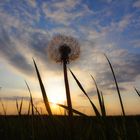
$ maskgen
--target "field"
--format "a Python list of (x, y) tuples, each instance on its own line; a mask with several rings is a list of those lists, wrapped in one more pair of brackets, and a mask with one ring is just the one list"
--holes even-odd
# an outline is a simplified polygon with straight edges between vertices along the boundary
[(119, 116), (111, 116), (107, 117), (104, 121), (100, 118), (101, 119), (97, 119), (97, 117), (83, 117), (75, 116), (72, 118), (72, 125), (71, 124), (68, 116), (55, 116), (51, 117), (47, 116), (38, 116), (40, 115), (33, 116), (23, 115), (21, 116), (0, 116), (0, 136), (1, 140), (16, 140), (14, 139), (23, 140), (37, 140), (41, 139), (56, 140), (71, 140), (69, 139), (76, 140), (119, 140), (117, 139), (123, 140), (127, 139), (128, 140), (136, 140), (140, 139), (140, 116), (128, 116), (124, 118)]

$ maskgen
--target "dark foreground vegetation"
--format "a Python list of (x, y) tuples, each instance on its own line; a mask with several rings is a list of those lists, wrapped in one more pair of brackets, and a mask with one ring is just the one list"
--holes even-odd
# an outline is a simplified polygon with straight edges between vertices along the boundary
[(86, 117), (74, 116), (70, 121), (69, 117), (65, 116), (52, 116), (54, 117), (46, 116), (33, 116), (24, 115), (20, 116), (0, 116), (0, 139), (3, 140), (46, 140), (99, 140), (139, 140), (140, 138), (140, 116), (128, 116), (124, 117), (116, 116), (109, 116), (104, 119), (95, 117)]

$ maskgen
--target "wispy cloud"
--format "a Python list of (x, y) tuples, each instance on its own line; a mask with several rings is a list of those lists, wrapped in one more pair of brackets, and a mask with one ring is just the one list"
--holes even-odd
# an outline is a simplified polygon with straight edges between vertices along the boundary
[(134, 40), (130, 42), (132, 45), (132, 47), (139, 48), (140, 48), (140, 40), (139, 39), (135, 39), (137, 40)]
[(31, 6), (35, 8), (37, 5), (36, 0), (27, 0), (27, 1), (30, 5)]
[(139, 8), (140, 6), (140, 1), (138, 0), (133, 3), (133, 7)]
[(31, 74), (32, 72), (32, 68), (29, 64), (25, 57), (24, 58), (24, 54), (22, 52), (18, 51), (17, 47), (14, 43), (11, 37), (6, 32), (3, 28), (1, 28), (0, 33), (0, 53), (2, 57), (2, 59), (6, 60), (10, 65), (12, 65), (13, 68), (19, 69), (19, 71), (20, 71), (27, 74)]
[[(90, 12), (91, 12), (86, 5), (82, 4), (81, 6), (81, 0), (76, 0), (78, 1), (72, 0), (65, 0), (67, 1), (62, 0), (64, 1), (53, 2), (51, 1), (46, 3), (44, 2), (42, 7), (47, 19), (49, 19), (55, 22), (57, 23), (55, 24), (57, 24), (61, 23), (59, 24), (69, 25), (75, 20), (80, 17), (84, 16)], [(78, 9), (80, 8), (81, 10)]]

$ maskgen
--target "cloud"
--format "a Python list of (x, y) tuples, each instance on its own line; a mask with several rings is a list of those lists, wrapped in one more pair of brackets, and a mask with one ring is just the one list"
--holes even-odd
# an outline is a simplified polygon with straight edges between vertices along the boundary
[(80, 5), (81, 5), (80, 0), (74, 1), (76, 0), (65, 0), (67, 1), (62, 0), (64, 1), (52, 2), (53, 1), (45, 3), (44, 3), (42, 7), (43, 10), (45, 15), (46, 15), (46, 18), (56, 22), (58, 24), (69, 25), (75, 20), (78, 18), (79, 18), (85, 15), (90, 12), (90, 11), (86, 5), (82, 5), (80, 10), (78, 10)]
[(140, 7), (140, 0), (138, 0), (133, 3), (133, 7), (138, 8)]
[(70, 27), (56, 27), (50, 30), (51, 37), (52, 36), (56, 34), (62, 34), (66, 35), (69, 34), (71, 36), (77, 37), (78, 38), (79, 37), (77, 32), (75, 31), (77, 30), (75, 30)]
[(121, 32), (122, 31), (128, 26), (131, 21), (131, 19), (132, 15), (128, 15), (124, 17), (123, 16), (122, 21), (121, 19), (118, 24), (118, 28)]
[(19, 71), (20, 71), (27, 74), (31, 74), (33, 69), (32, 66), (30, 66), (28, 62), (24, 56), (25, 55), (18, 51), (18, 50), (12, 40), (9, 36), (7, 32), (6, 32), (4, 28), (1, 27), (0, 32), (0, 53), (2, 57), (2, 59), (4, 59), (14, 68), (19, 69)]
[[(123, 83), (130, 83), (135, 81), (136, 79), (140, 74), (138, 68), (139, 70), (140, 64), (140, 54), (131, 54), (129, 53), (124, 56), (125, 57), (128, 59), (121, 59), (117, 61), (116, 59), (116, 61), (112, 61), (110, 60), (114, 69), (116, 77), (118, 82), (122, 84)], [(97, 77), (97, 79), (102, 88), (105, 88), (109, 90), (109, 89), (111, 90), (115, 89), (115, 85), (113, 76), (108, 64), (107, 63), (102, 65), (104, 65), (104, 70), (100, 70), (100, 72), (96, 71)], [(121, 90), (125, 90), (127, 88), (125, 87), (121, 87)]]
[[(30, 101), (30, 97), (26, 96), (21, 97), (23, 96), (12, 96), (10, 97), (4, 97), (0, 98), (2, 101), (14, 101), (19, 100), (20, 102), (23, 98), (24, 101)], [(42, 102), (41, 98), (33, 98), (33, 99), (35, 103), (35, 104), (39, 102)]]
[(43, 30), (34, 28), (27, 24), (26, 24), (19, 19), (14, 16), (10, 16), (10, 15), (4, 12), (5, 13), (0, 13), (1, 20), (0, 23), (0, 52), (1, 60), (6, 61), (7, 65), (15, 71), (28, 76), (28, 77), (32, 77), (34, 69), (32, 61), (32, 57), (33, 57), (38, 61), (36, 62), (41, 61), (44, 66), (44, 68), (47, 67), (47, 65), (49, 70), (50, 70), (51, 66), (49, 65), (48, 67), (47, 59), (48, 59), (46, 49), (48, 44), (48, 40), (50, 39), (48, 32)]
[[(139, 70), (140, 64), (140, 54), (138, 53), (132, 53), (128, 51), (125, 49), (119, 48), (115, 42), (110, 44), (108, 42), (104, 42), (101, 38), (100, 40), (96, 40), (90, 43), (90, 40), (87, 41), (89, 42), (83, 43), (82, 44), (82, 55), (78, 63), (79, 67), (82, 71), (86, 71), (87, 73), (91, 73), (97, 80), (100, 86), (105, 89), (110, 90), (114, 90), (115, 88), (114, 79), (106, 59), (105, 58), (103, 54), (104, 53), (106, 53), (108, 56), (114, 68), (115, 73), (118, 81), (120, 83), (130, 83), (135, 81), (136, 79), (140, 74)], [(121, 90), (125, 90), (127, 88), (123, 87), (121, 87), (120, 86)], [(99, 39), (102, 34), (100, 35), (99, 33)]]
[(124, 16), (118, 21), (114, 21), (110, 22), (110, 25), (105, 27), (100, 28), (103, 30), (101, 31), (106, 31), (110, 32), (114, 31), (112, 32), (116, 31), (114, 32), (123, 32), (131, 23), (131, 22), (133, 15), (129, 14)]
[(48, 38), (47, 34), (43, 33), (40, 31), (35, 31), (35, 30), (30, 32), (30, 29), (28, 32), (23, 30), (22, 33), (23, 34), (19, 34), (20, 30), (19, 32), (17, 28), (18, 35), (17, 33), (12, 34), (12, 36), (3, 28), (1, 26), (0, 33), (0, 52), (1, 60), (6, 61), (7, 65), (9, 65), (13, 70), (22, 74), (28, 77), (32, 78), (34, 73), (34, 68), (32, 60), (32, 56), (36, 61), (36, 62), (43, 66), (40, 69), (42, 70), (47, 68), (47, 72), (51, 71), (52, 69), (55, 70), (52, 65), (48, 63), (48, 58), (46, 49), (48, 44)]
[(27, 101), (30, 101), (30, 97), (25, 97), (17, 96), (14, 96), (10, 97), (2, 97), (1, 99), (5, 101), (11, 101), (22, 100), (23, 99)]
[(27, 0), (27, 1), (30, 5), (31, 6), (35, 8), (37, 6), (36, 1), (37, 0)]
[(135, 39), (128, 42), (132, 45), (132, 47), (136, 48), (140, 48), (140, 39)]
[(77, 0), (78, 1), (72, 0), (64, 0), (66, 1), (63, 0), (62, 1), (54, 2), (53, 5), (54, 8), (63, 8), (64, 9), (69, 8), (73, 8), (81, 1)]
[[(2, 17), (1, 23), (2, 22), (3, 22), (12, 26), (16, 27), (17, 24), (19, 27), (19, 24), (30, 25), (30, 26), (34, 25), (35, 22), (39, 22), (40, 16), (40, 12), (39, 7), (34, 7), (32, 6), (34, 5), (30, 4), (34, 2), (26, 1), (27, 0), (20, 2), (16, 0), (14, 1), (10, 1), (6, 2), (5, 1), (3, 5), (0, 5), (0, 17)], [(10, 21), (11, 19), (11, 22), (4, 22), (6, 21)], [(8, 7), (8, 11), (7, 9), (6, 7)]]

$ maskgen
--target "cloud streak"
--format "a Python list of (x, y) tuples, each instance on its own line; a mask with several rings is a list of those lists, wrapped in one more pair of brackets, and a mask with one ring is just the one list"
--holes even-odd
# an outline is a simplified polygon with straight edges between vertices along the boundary
[[(46, 19), (49, 19), (56, 22), (58, 24), (69, 25), (75, 20), (84, 16), (85, 16), (91, 12), (89, 8), (86, 5), (82, 4), (81, 6), (81, 0), (76, 0), (78, 1), (72, 0), (65, 0), (67, 1), (62, 0), (62, 1), (55, 2), (51, 1), (46, 3), (44, 1), (42, 8), (44, 13), (46, 17)], [(77, 9), (81, 8), (80, 9), (80, 10)], [(77, 8), (78, 7), (80, 8)]]
[(33, 69), (32, 68), (29, 64), (25, 57), (24, 58), (24, 54), (23, 54), (19, 51), (18, 50), (12, 40), (9, 36), (4, 29), (1, 28), (0, 33), (0, 53), (3, 59), (4, 59), (13, 67), (24, 73), (29, 74), (31, 74)]

